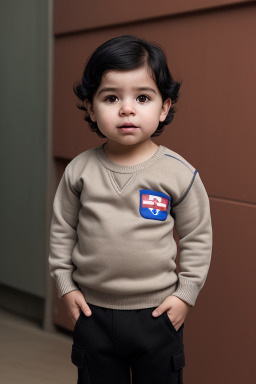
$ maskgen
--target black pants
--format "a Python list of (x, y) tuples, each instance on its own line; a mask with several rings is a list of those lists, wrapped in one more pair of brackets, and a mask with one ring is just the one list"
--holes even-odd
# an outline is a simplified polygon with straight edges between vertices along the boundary
[(88, 303), (92, 313), (90, 317), (86, 317), (82, 311), (75, 325), (73, 337), (71, 360), (78, 368), (78, 379), (77, 384), (130, 384), (130, 366), (132, 373), (132, 384), (183, 384), (182, 373), (185, 362), (183, 339), (183, 332), (184, 324), (176, 331), (166, 312), (156, 318), (151, 315), (156, 307), (136, 310), (120, 310), (101, 307)]

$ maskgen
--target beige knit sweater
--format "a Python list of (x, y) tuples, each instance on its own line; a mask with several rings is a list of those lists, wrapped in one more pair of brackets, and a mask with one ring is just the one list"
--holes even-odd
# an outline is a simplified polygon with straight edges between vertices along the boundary
[[(156, 153), (145, 162), (131, 166), (124, 166), (114, 163), (106, 156), (103, 144), (98, 147), (87, 150), (74, 158), (67, 166), (57, 189), (54, 201), (50, 235), (49, 271), (56, 284), (59, 298), (72, 290), (81, 289), (87, 302), (96, 305), (116, 309), (136, 309), (153, 307), (161, 304), (168, 295), (175, 295), (193, 306), (205, 282), (210, 264), (212, 249), (212, 230), (209, 199), (197, 170), (181, 156), (168, 148), (160, 145)], [(177, 248), (173, 235), (174, 225), (179, 238), (180, 264), (180, 274), (175, 273)]]

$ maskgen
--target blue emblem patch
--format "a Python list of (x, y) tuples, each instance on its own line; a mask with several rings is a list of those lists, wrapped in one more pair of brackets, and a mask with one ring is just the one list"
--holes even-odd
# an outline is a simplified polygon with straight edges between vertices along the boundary
[(165, 221), (169, 212), (169, 209), (171, 201), (171, 197), (161, 192), (149, 190), (140, 190), (140, 213), (143, 218), (156, 220)]

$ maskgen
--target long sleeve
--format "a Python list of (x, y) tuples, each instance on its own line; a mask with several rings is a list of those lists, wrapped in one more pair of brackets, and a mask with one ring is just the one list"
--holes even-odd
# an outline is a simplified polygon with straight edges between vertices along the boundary
[(179, 200), (173, 205), (172, 210), (175, 220), (175, 228), (179, 238), (180, 264), (180, 272), (178, 276), (178, 285), (176, 290), (173, 294), (193, 306), (201, 289), (204, 285), (208, 272), (210, 264), (212, 251), (212, 229), (209, 199), (207, 193), (200, 177), (196, 170), (188, 188)]
[(68, 167), (67, 167), (58, 186), (53, 203), (53, 213), (51, 222), (50, 237), (49, 271), (52, 277), (55, 281), (59, 299), (65, 294), (71, 291), (78, 289), (78, 287), (72, 278), (72, 273), (76, 267), (72, 262), (72, 252), (77, 241), (77, 234), (76, 230), (78, 222), (78, 216), (81, 205), (80, 203), (79, 194), (72, 186), (68, 174)]

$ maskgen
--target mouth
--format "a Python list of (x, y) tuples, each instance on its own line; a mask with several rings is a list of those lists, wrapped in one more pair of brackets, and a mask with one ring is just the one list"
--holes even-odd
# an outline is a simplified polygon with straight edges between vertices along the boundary
[(120, 131), (128, 133), (131, 132), (135, 131), (138, 127), (131, 123), (123, 123), (125, 124), (121, 124), (123, 125), (119, 127)]
[(129, 132), (131, 133), (137, 130), (138, 128), (134, 126), (124, 126), (117, 128), (122, 132), (129, 133)]
[(131, 123), (124, 123), (123, 125), (118, 128), (136, 128), (138, 127)]

